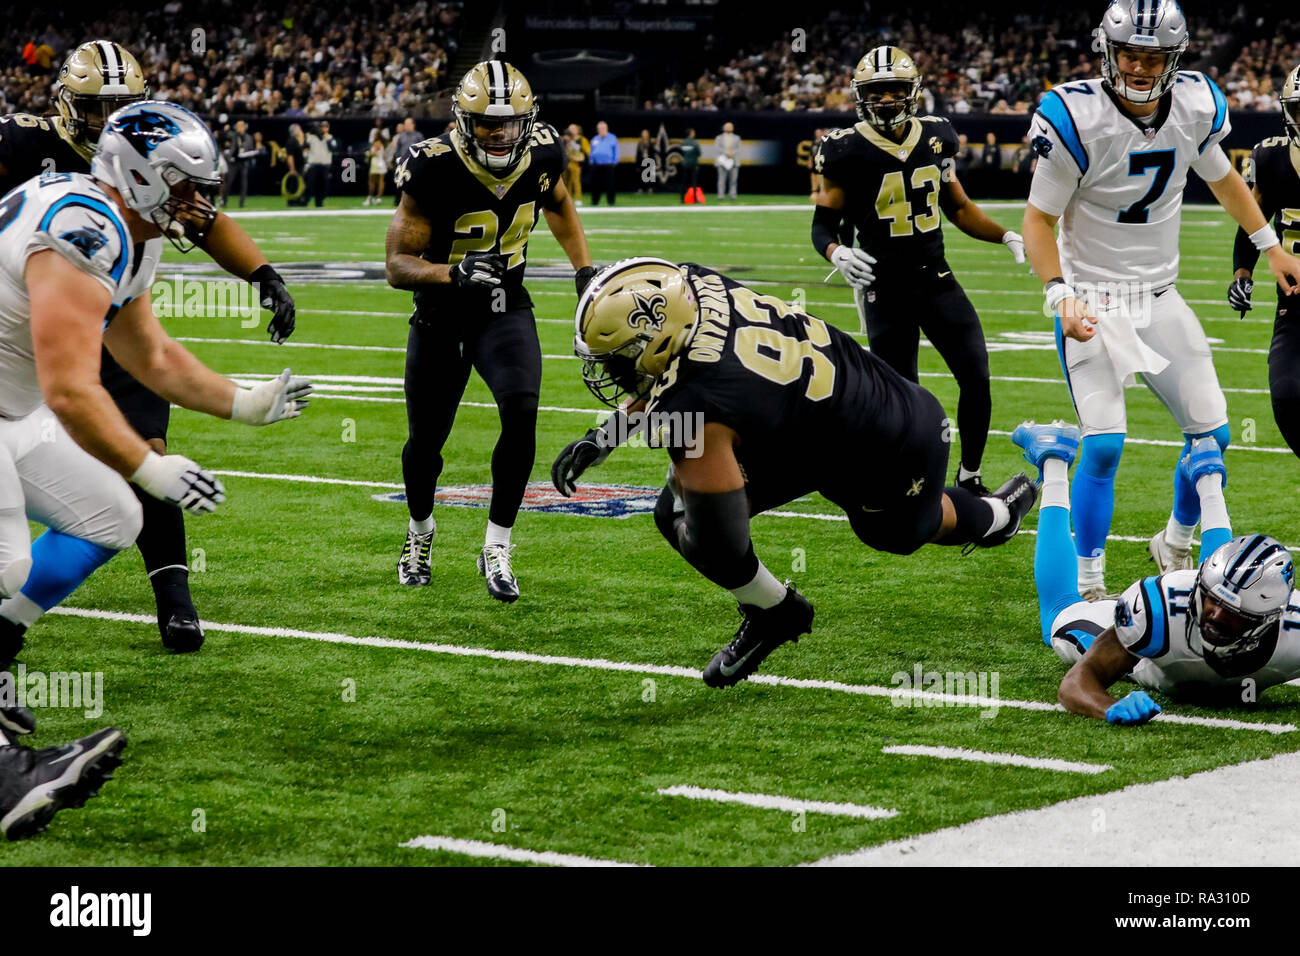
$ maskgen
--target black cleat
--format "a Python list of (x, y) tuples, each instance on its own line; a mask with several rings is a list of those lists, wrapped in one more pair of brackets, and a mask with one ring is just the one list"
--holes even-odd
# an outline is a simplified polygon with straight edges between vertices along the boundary
[(205, 637), (196, 614), (192, 609), (181, 609), (171, 613), (165, 626), (161, 629), (162, 643), (167, 650), (176, 653), (190, 653), (198, 651), (203, 645)]
[(982, 482), (982, 476), (977, 474), (969, 477), (963, 480), (955, 480), (955, 486), (966, 490), (979, 497), (989, 497), (993, 495)]
[(484, 547), (477, 559), (477, 569), (485, 578), (488, 592), (494, 599), (511, 604), (519, 598), (519, 587), (511, 567), (511, 555), (514, 545), (490, 545)]
[(788, 585), (787, 593), (781, 603), (769, 609), (760, 609), (751, 605), (740, 605), (740, 612), (745, 617), (734, 639), (714, 656), (703, 672), (703, 679), (707, 686), (718, 688), (731, 686), (751, 675), (767, 656), (787, 641), (798, 641), (799, 635), (810, 633), (815, 609), (792, 585)]
[(1010, 519), (1006, 526), (981, 538), (976, 544), (981, 547), (994, 547), (1010, 541), (1016, 534), (1024, 518), (1032, 509), (1037, 497), (1037, 487), (1025, 474), (1021, 473), (1013, 477), (990, 496), (1002, 500), (1006, 505), (1010, 513)]
[(127, 742), (121, 730), (106, 728), (67, 745), (36, 750), (13, 746), (0, 748), (0, 831), (10, 840), (24, 839), (45, 830), (55, 813), (64, 809), (79, 808), (95, 795), (121, 763), (121, 753)]
[[(33, 714), (27, 707), (17, 706), (15, 695), (12, 706), (7, 703), (0, 705), (0, 730), (11, 736), (22, 736), (32, 734), (35, 730), (36, 722)], [(5, 682), (0, 685), (0, 702), (4, 702), (6, 698), (15, 693), (15, 688), (12, 676), (6, 672), (0, 679)]]

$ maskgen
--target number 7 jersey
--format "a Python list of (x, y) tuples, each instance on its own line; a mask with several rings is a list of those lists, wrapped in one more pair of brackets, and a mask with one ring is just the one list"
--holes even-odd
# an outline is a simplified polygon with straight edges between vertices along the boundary
[[(497, 178), (468, 155), (455, 131), (417, 143), (395, 158), (394, 183), (414, 199), (431, 225), (430, 239), (422, 257), (433, 263), (459, 263), (468, 253), (499, 253), (506, 258), (505, 309), (531, 307), (531, 301), (523, 286), (527, 243), (543, 208), (547, 206), (568, 162), (558, 133), (548, 124), (538, 124), (533, 130), (529, 147), (519, 165), (504, 177)], [(486, 302), (482, 294), (468, 298), (450, 285), (422, 289), (415, 296), (418, 309), (441, 310)]]
[(1146, 282), (1157, 288), (1177, 281), (1182, 195), (1189, 167), (1207, 182), (1216, 182), (1231, 172), (1231, 164), (1219, 144), (1230, 130), (1226, 100), (1213, 81), (1199, 72), (1180, 72), (1171, 90), (1162, 98), (1149, 126), (1123, 110), (1118, 97), (1098, 79), (1061, 84), (1043, 96), (1030, 127), (1031, 144), (1038, 157), (1028, 201), (1047, 214), (1061, 217), (1058, 242), (1065, 279), (1072, 283)]

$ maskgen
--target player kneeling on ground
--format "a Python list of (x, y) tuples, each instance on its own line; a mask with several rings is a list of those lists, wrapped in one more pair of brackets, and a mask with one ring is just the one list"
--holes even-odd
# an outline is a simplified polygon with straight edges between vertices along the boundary
[[(575, 317), (575, 346), (589, 390), (608, 405), (629, 399), (615, 416), (642, 412), (652, 446), (668, 448), (673, 463), (654, 515), (660, 531), (691, 565), (738, 600), (744, 620), (734, 640), (715, 656), (703, 673), (708, 686), (727, 687), (749, 676), (774, 649), (811, 629), (813, 606), (791, 586), (779, 582), (757, 559), (749, 535), (749, 518), (817, 490), (844, 511), (860, 540), (878, 550), (907, 555), (926, 544), (997, 546), (1011, 539), (1035, 498), (1034, 485), (1019, 474), (988, 498), (943, 484), (949, 459), (948, 420), (939, 401), (836, 328), (706, 268), (654, 258), (633, 258), (602, 269), (583, 293)], [(552, 474), (564, 495), (607, 440), (591, 433), (563, 452)], [(628, 431), (613, 419), (601, 427), (606, 436)]]
[(1185, 479), (1197, 489), (1202, 510), (1201, 566), (1148, 577), (1131, 585), (1120, 598), (1087, 603), (1079, 595), (1070, 520), (1068, 470), (1080, 446), (1080, 429), (1061, 422), (1043, 426), (1025, 422), (1011, 436), (1042, 475), (1042, 497), (1034, 566), (1043, 641), (1072, 666), (1060, 685), (1059, 702), (1071, 712), (1124, 725), (1145, 723), (1162, 710), (1143, 688), (1117, 700), (1106, 689), (1121, 679), (1174, 696), (1206, 703), (1253, 702), (1264, 688), (1300, 677), (1300, 601), (1293, 590), (1294, 568), (1288, 550), (1268, 535), (1247, 535), (1232, 539), (1223, 489), (1226, 474), (1220, 449), (1212, 437), (1197, 439), (1178, 465)]

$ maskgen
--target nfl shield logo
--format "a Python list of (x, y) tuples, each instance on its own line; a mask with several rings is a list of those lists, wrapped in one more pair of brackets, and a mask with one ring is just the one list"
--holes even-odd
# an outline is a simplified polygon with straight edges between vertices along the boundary
[(1145, 135), (1147, 139), (1153, 139), (1156, 134), (1156, 130), (1149, 127), (1145, 129)]
[(506, 186), (502, 184), (499, 184), (494, 187), (495, 194), (498, 199), (502, 198), (507, 190)]

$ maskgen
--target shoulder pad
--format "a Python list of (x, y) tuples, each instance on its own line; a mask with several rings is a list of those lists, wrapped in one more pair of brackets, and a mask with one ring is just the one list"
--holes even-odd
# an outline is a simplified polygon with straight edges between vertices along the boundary
[(1160, 578), (1152, 576), (1136, 582), (1127, 589), (1115, 603), (1115, 629), (1118, 638), (1129, 652), (1140, 657), (1151, 658), (1158, 657), (1169, 648), (1168, 619)]
[(52, 249), (77, 266), (100, 279), (114, 291), (128, 267), (132, 247), (128, 233), (117, 211), (98, 190), (69, 191), (53, 199), (41, 217), (32, 238), (32, 244)]

